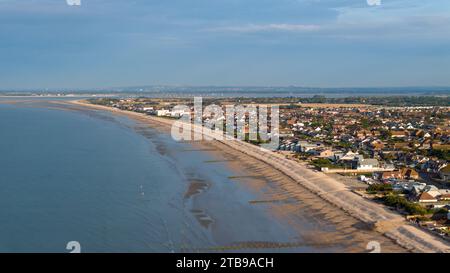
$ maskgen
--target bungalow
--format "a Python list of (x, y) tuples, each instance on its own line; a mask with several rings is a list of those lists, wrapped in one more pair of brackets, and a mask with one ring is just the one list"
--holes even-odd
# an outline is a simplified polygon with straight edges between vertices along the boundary
[(379, 167), (379, 163), (377, 159), (359, 159), (357, 163), (357, 169), (360, 170), (371, 170), (376, 169)]
[(405, 131), (399, 130), (401, 131), (395, 130), (391, 130), (393, 131), (390, 131), (392, 138), (405, 138), (407, 136), (407, 132)]
[(431, 190), (427, 191), (424, 191), (433, 197), (437, 199), (439, 197), (442, 195), (439, 190)]
[(325, 158), (330, 158), (334, 156), (334, 152), (332, 150), (328, 149), (326, 149), (319, 151), (318, 156), (318, 157)]
[(450, 150), (450, 144), (433, 144), (432, 147), (433, 150), (439, 150), (446, 151)]
[(420, 203), (434, 203), (438, 201), (438, 200), (427, 192), (424, 192), (419, 196), (418, 201)]
[(352, 161), (356, 160), (360, 158), (363, 158), (363, 156), (357, 153), (352, 153), (354, 152), (350, 151), (348, 152), (339, 159), (341, 161)]
[(162, 110), (157, 110), (156, 112), (157, 116), (169, 116), (171, 112), (169, 111), (171, 110), (160, 109)]
[(394, 144), (394, 149), (399, 150), (406, 149), (410, 149), (410, 146), (408, 142), (398, 142)]
[(309, 152), (310, 150), (314, 150), (319, 148), (323, 146), (322, 145), (321, 143), (302, 143), (301, 146), (301, 152)]
[(151, 112), (155, 109), (152, 107), (144, 107), (143, 106), (142, 111), (147, 112)]
[(397, 171), (390, 171), (384, 172), (379, 176), (382, 180), (393, 179), (402, 179), (402, 176), (399, 170), (395, 170)]
[(419, 175), (418, 172), (413, 169), (409, 168), (402, 168), (400, 171), (403, 180), (404, 179), (412, 179), (417, 180), (419, 179)]
[[(414, 182), (407, 182), (401, 181), (393, 184), (394, 191), (395, 190), (403, 191), (408, 192), (413, 192), (415, 186), (420, 186), (420, 183)], [(421, 190), (416, 191), (419, 192), (421, 192)], [(425, 184), (422, 186), (425, 187)], [(415, 194), (416, 196), (418, 195), (416, 194)]]

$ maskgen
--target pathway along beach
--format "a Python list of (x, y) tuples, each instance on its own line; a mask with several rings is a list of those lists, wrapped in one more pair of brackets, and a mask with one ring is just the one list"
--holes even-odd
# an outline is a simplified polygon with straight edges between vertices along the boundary
[[(215, 140), (193, 143), (204, 148), (212, 147), (211, 152), (215, 153), (219, 160), (227, 161), (230, 166), (237, 170), (243, 169), (254, 174), (235, 178), (252, 190), (257, 192), (264, 188), (267, 198), (249, 202), (269, 204), (274, 217), (301, 217), (302, 211), (309, 210), (336, 224), (339, 228), (335, 235), (325, 234), (318, 236), (314, 234), (309, 235), (313, 240), (325, 242), (331, 240), (346, 240), (335, 236), (346, 236), (360, 243), (355, 246), (354, 252), (365, 252), (365, 244), (374, 241), (380, 242), (382, 252), (399, 252), (403, 251), (422, 252), (448, 252), (450, 248), (449, 243), (428, 233), (409, 223), (400, 215), (379, 204), (370, 201), (350, 191), (345, 185), (322, 173), (312, 171), (304, 165), (289, 160), (278, 154), (269, 151), (265, 151), (254, 145), (240, 141), (219, 141)], [(88, 103), (84, 101), (70, 101), (72, 105), (107, 111), (126, 116), (169, 133), (173, 120), (165, 119)], [(281, 202), (286, 200), (297, 200), (301, 202)], [(338, 233), (345, 230), (344, 234)]]

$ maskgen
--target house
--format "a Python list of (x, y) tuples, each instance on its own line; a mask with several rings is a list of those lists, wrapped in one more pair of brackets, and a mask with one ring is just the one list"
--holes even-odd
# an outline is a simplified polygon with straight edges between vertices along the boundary
[(292, 118), (288, 120), (287, 123), (287, 124), (292, 126), (297, 123), (297, 120), (294, 118)]
[(376, 169), (379, 167), (379, 163), (377, 159), (359, 159), (357, 163), (357, 169), (360, 170), (371, 170)]
[(157, 116), (169, 116), (170, 114), (170, 110), (160, 109), (162, 110), (157, 110), (156, 112)]
[(322, 145), (321, 143), (303, 143), (299, 144), (301, 145), (301, 152), (309, 152), (310, 150), (314, 150), (319, 148), (323, 146)]
[(444, 167), (439, 170), (439, 174), (440, 178), (446, 182), (450, 182), (450, 165), (448, 165)]
[(395, 143), (393, 147), (394, 147), (395, 150), (402, 150), (406, 149), (407, 150), (411, 148), (408, 142), (399, 142)]
[(432, 149), (437, 150), (441, 150), (446, 151), (450, 150), (450, 144), (433, 144), (432, 147)]
[(432, 196), (432, 197), (437, 199), (439, 197), (442, 195), (439, 190), (430, 190), (428, 191), (424, 191), (427, 193)]
[(341, 161), (352, 161), (356, 160), (360, 158), (363, 158), (363, 156), (357, 153), (352, 153), (354, 152), (350, 151), (348, 152), (339, 159)]
[(186, 111), (183, 109), (181, 110), (173, 110), (170, 112), (170, 116), (173, 117), (181, 117), (185, 115), (189, 115), (190, 114), (190, 110)]
[(318, 157), (325, 158), (329, 158), (334, 156), (334, 152), (332, 150), (328, 149), (326, 149), (319, 151), (318, 156)]
[(144, 107), (143, 106), (142, 111), (147, 112), (151, 112), (155, 109), (152, 107)]
[[(423, 183), (411, 182), (407, 182), (401, 181), (393, 184), (394, 191), (395, 190), (409, 192), (413, 192), (414, 194), (414, 187), (421, 187), (419, 186)], [(418, 189), (417, 192), (420, 193), (422, 189)], [(426, 184), (423, 184), (423, 186), (424, 188)], [(418, 195), (416, 194), (415, 194), (416, 196)]]
[(418, 148), (421, 150), (427, 150), (431, 149), (431, 142), (426, 140), (422, 142), (420, 147)]
[(426, 193), (433, 198), (437, 200), (442, 194), (441, 190), (439, 190), (436, 186), (432, 185), (426, 185), (423, 190), (423, 193)]
[(332, 158), (330, 159), (334, 162), (338, 162), (344, 155), (344, 153), (340, 152), (335, 152)]
[(390, 131), (392, 139), (393, 138), (405, 138), (407, 136), (407, 132), (405, 131), (399, 130), (401, 131), (393, 130), (391, 131)]
[(434, 203), (438, 201), (438, 200), (427, 192), (424, 192), (419, 196), (418, 201), (420, 203)]
[(377, 151), (384, 149), (385, 146), (384, 143), (378, 140), (376, 140), (372, 142), (371, 143), (370, 147), (371, 146), (373, 150), (379, 150)]
[(381, 173), (380, 178), (380, 179), (384, 180), (393, 179), (402, 179), (402, 176), (400, 171), (398, 170), (394, 171), (389, 171)]
[(419, 179), (419, 175), (418, 172), (413, 169), (409, 168), (402, 168), (400, 171), (400, 172), (402, 179), (406, 179), (413, 180), (411, 179), (417, 180)]
[(450, 194), (443, 194), (439, 196), (439, 200), (442, 201), (450, 201)]

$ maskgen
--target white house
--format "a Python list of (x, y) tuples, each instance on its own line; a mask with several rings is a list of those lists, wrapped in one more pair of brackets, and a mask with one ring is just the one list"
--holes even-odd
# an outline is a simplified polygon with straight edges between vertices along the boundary
[(377, 159), (362, 159), (358, 161), (357, 165), (357, 169), (360, 170), (370, 170), (375, 169), (379, 167), (379, 163)]
[(157, 110), (156, 112), (157, 116), (170, 116), (170, 110), (162, 109), (161, 110)]
[(354, 152), (350, 151), (348, 152), (339, 159), (339, 160), (346, 161), (352, 161), (358, 158), (362, 157), (363, 156), (357, 153), (352, 153)]
[(174, 117), (181, 117), (185, 115), (189, 115), (190, 114), (190, 110), (186, 111), (184, 109), (182, 110), (172, 110), (170, 113), (171, 116)]

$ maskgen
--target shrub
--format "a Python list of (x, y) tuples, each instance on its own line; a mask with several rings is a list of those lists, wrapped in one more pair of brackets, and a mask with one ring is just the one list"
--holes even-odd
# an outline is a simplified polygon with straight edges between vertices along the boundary
[(418, 204), (408, 201), (405, 197), (397, 195), (398, 194), (388, 194), (383, 198), (385, 204), (391, 207), (394, 207), (403, 209), (411, 215), (424, 215), (428, 213), (427, 209)]
[(386, 192), (392, 192), (393, 189), (391, 184), (372, 184), (367, 188), (367, 192), (371, 193)]

